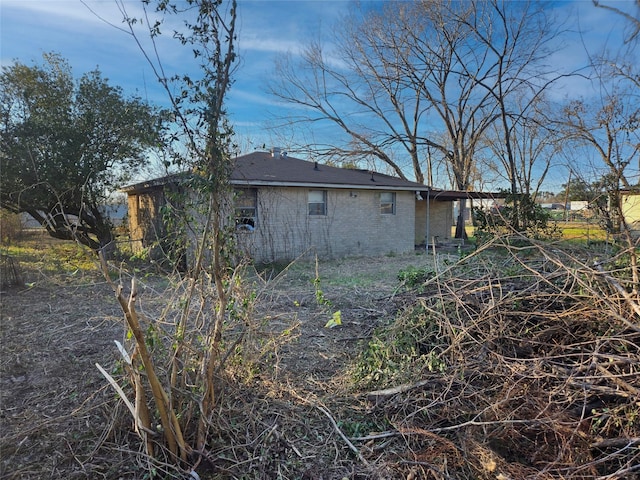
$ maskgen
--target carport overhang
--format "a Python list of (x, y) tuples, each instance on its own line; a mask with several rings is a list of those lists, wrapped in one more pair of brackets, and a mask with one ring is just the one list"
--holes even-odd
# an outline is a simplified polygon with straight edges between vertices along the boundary
[(433, 243), (431, 232), (431, 219), (430, 204), (432, 201), (445, 202), (451, 202), (470, 199), (486, 200), (487, 199), (491, 200), (502, 199), (506, 197), (505, 193), (491, 192), (463, 191), (447, 190), (442, 190), (427, 188), (428, 189), (415, 192), (423, 199), (428, 199), (426, 206), (426, 223), (425, 242), (427, 250)]
[(454, 201), (464, 199), (501, 199), (506, 197), (505, 193), (491, 192), (463, 191), (448, 190), (428, 189), (420, 192), (421, 197), (436, 201)]

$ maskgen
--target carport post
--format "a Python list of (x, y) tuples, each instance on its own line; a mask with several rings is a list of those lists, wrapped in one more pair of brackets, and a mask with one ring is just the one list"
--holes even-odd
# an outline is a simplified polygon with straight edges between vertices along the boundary
[(429, 250), (430, 222), (430, 187), (427, 187), (426, 198), (427, 203), (426, 206), (426, 228), (425, 249), (427, 253)]

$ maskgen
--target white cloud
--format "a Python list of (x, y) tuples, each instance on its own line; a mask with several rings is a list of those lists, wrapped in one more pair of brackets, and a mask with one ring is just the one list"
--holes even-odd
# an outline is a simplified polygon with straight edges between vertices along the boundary
[[(38, 0), (3, 0), (2, 5), (3, 16), (21, 16), (25, 19), (30, 17), (32, 21), (38, 21), (60, 24), (64, 21), (68, 29), (85, 30), (98, 27), (113, 28), (108, 26), (106, 22), (119, 26), (122, 24), (122, 15), (115, 6), (114, 2), (87, 0), (83, 3), (79, 0), (58, 0), (54, 1)], [(127, 7), (131, 10), (130, 14), (138, 14), (140, 10), (137, 4), (128, 3)]]

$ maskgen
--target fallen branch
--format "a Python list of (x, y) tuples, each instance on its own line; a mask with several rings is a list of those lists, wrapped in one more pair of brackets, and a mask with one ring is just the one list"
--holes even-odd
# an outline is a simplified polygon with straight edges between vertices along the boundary
[[(596, 264), (595, 266), (598, 271), (607, 282), (617, 291), (622, 295), (626, 302), (640, 319), (640, 306), (631, 296), (626, 290), (617, 280), (608, 274), (606, 272), (600, 264)], [(631, 322), (625, 322), (626, 325), (638, 332), (640, 332), (640, 326), (637, 325)]]
[(625, 437), (615, 438), (605, 439), (590, 445), (591, 448), (606, 448), (613, 447), (617, 448), (622, 447), (629, 447), (634, 446), (640, 444), (640, 437), (633, 437), (629, 438)]
[(411, 384), (403, 384), (398, 386), (376, 391), (368, 392), (366, 397), (381, 397), (394, 395), (399, 393), (403, 393), (407, 391), (422, 387), (433, 381), (431, 379), (429, 380), (422, 380), (418, 382)]
[(315, 405), (319, 410), (325, 414), (330, 421), (336, 431), (348, 446), (356, 455), (361, 462), (366, 466), (370, 468), (369, 462), (365, 459), (357, 448), (353, 444), (349, 439), (341, 430), (338, 426), (336, 422), (331, 415), (326, 409), (319, 405)]

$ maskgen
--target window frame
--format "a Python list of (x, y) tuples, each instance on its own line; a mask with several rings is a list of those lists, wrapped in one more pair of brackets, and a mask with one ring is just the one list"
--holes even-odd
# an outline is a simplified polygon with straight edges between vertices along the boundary
[[(380, 192), (380, 215), (396, 215), (396, 192)], [(384, 198), (386, 195), (390, 195), (391, 198), (385, 201)]]
[[(327, 216), (327, 191), (325, 190), (313, 189), (308, 191), (307, 200), (307, 212), (308, 216), (316, 217)], [(319, 193), (322, 195), (322, 201), (312, 201), (312, 194)], [(317, 206), (322, 206), (316, 212)]]
[[(250, 233), (256, 229), (258, 224), (258, 216), (257, 199), (258, 193), (256, 188), (234, 188), (234, 208), (235, 230), (239, 232)], [(242, 197), (245, 201), (238, 205), (238, 199)]]

